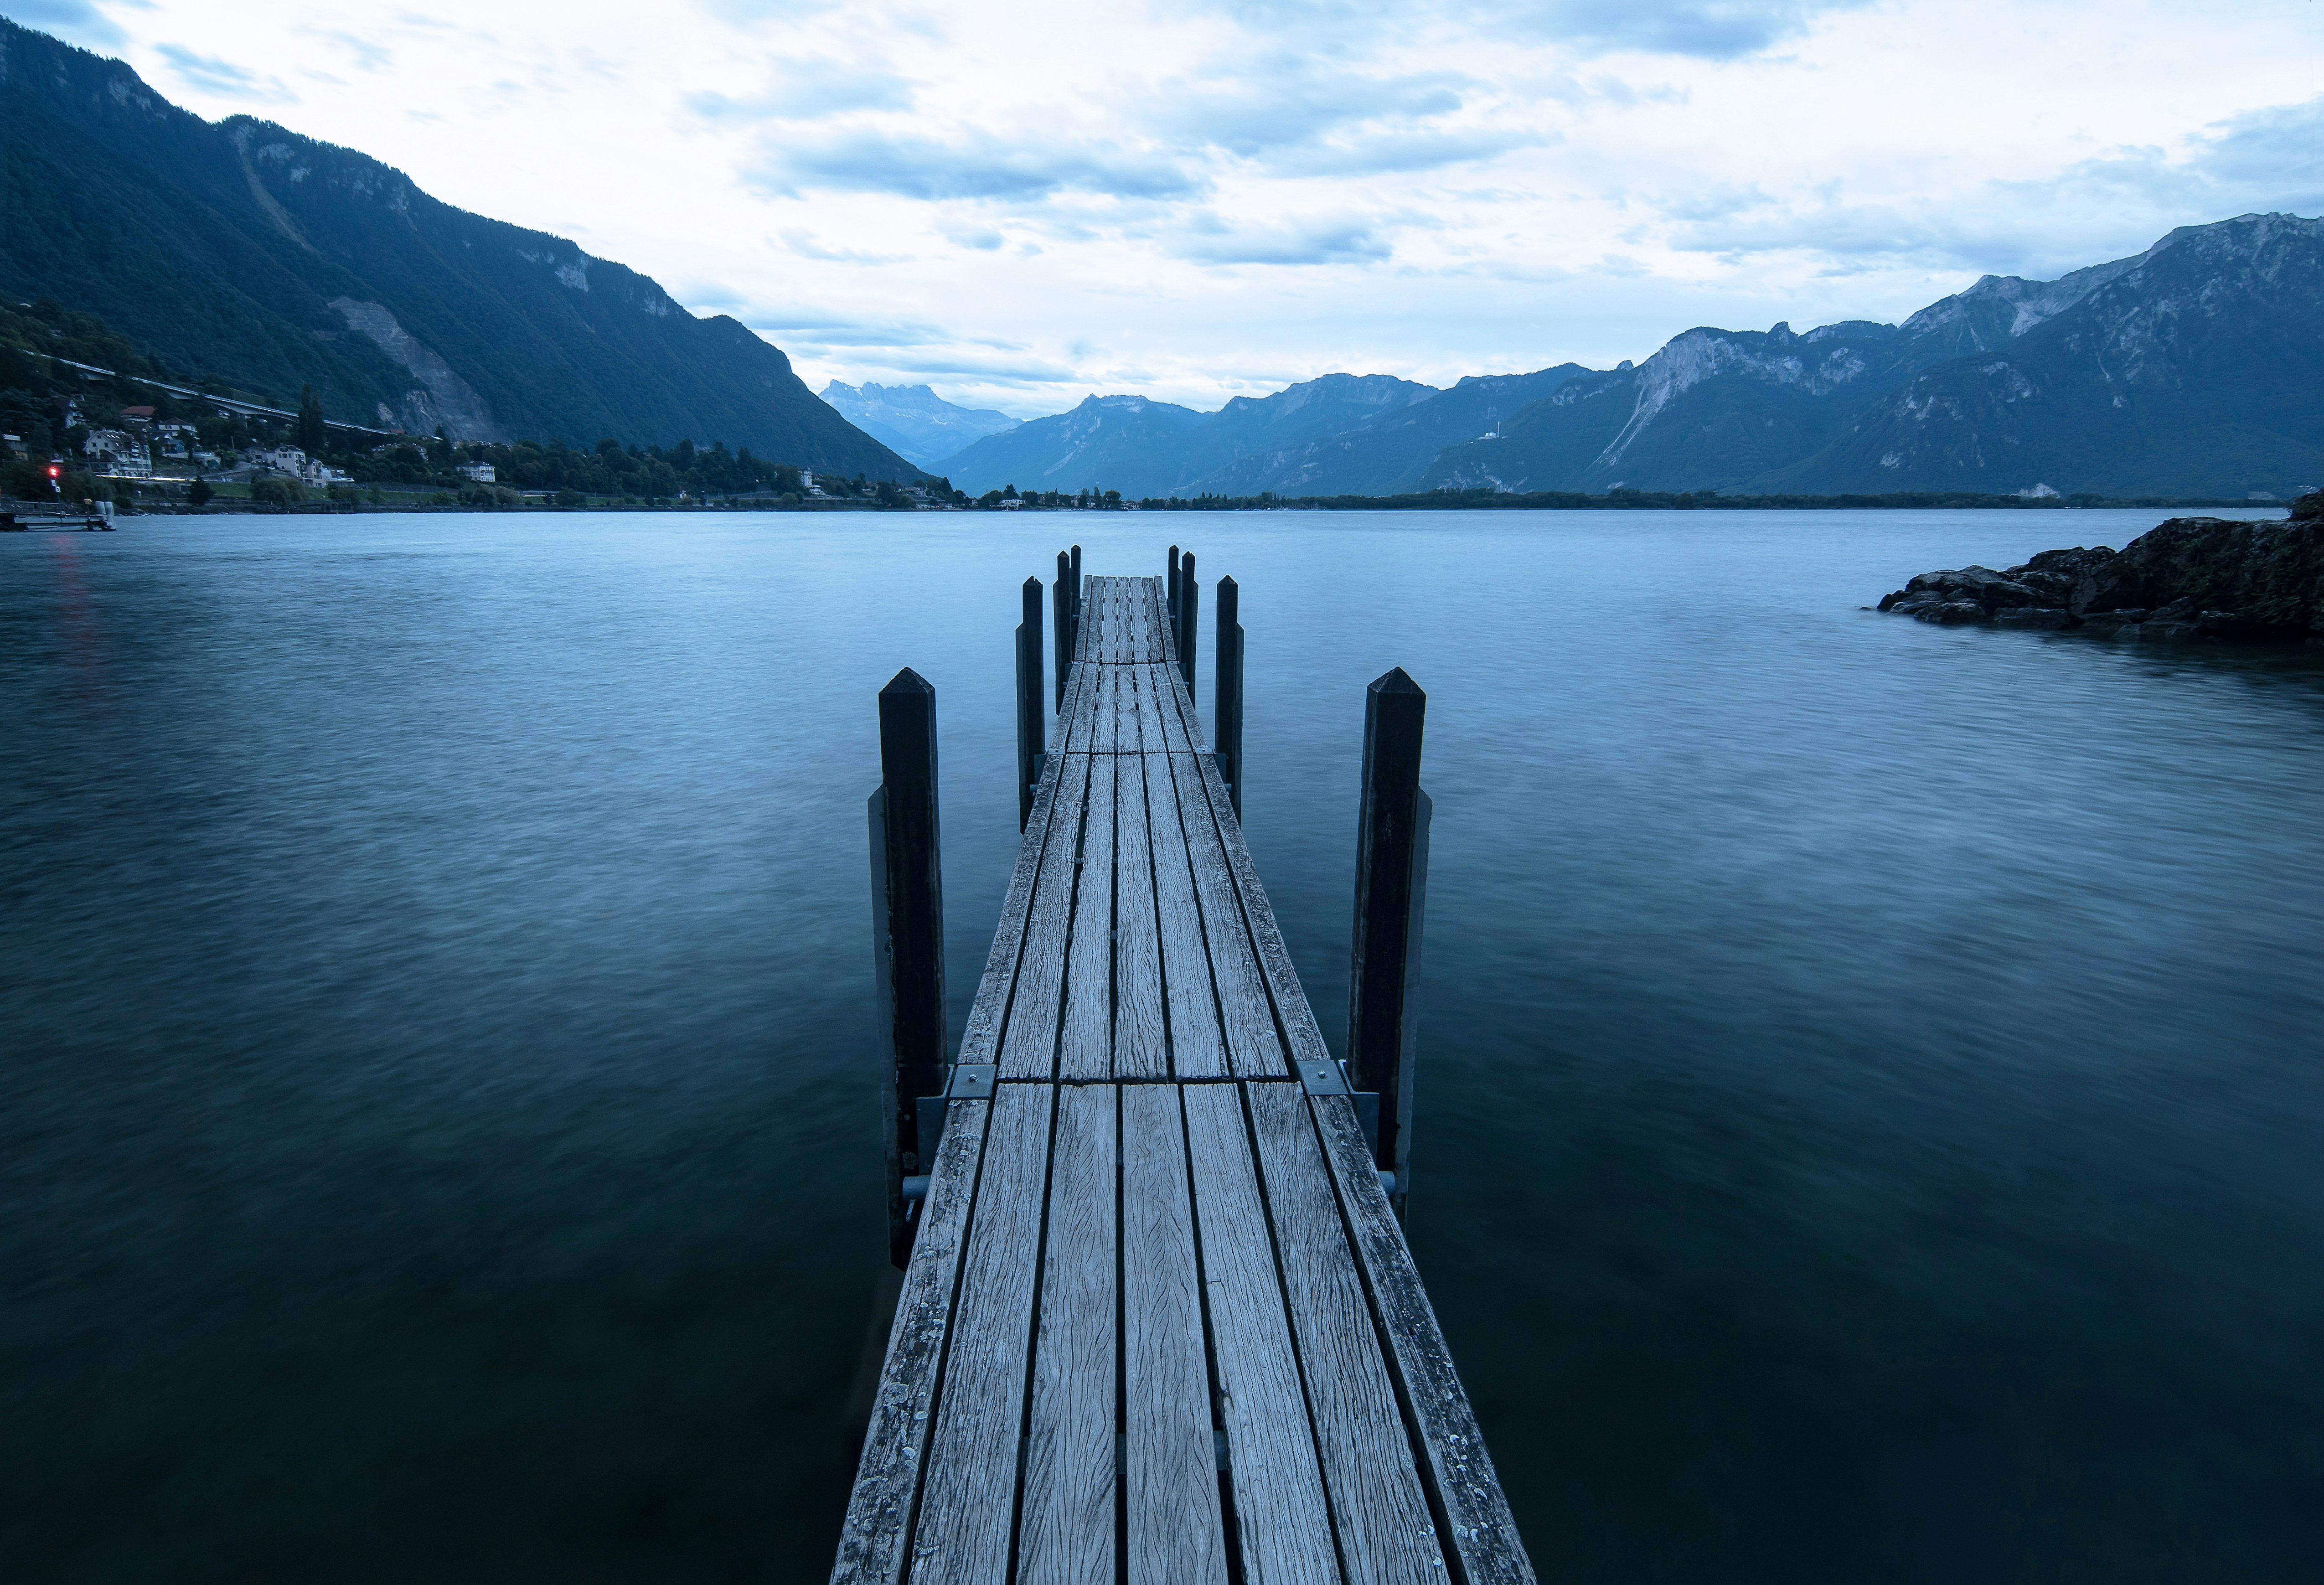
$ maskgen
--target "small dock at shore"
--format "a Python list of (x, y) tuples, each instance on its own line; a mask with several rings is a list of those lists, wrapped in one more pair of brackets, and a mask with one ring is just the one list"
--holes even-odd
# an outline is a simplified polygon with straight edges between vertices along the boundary
[(1240, 829), (1242, 646), (1232, 580), (1219, 583), (1215, 737), (1204, 733), (1194, 701), (1194, 559), (1172, 548), (1168, 578), (1081, 576), (1078, 549), (1061, 555), (1054, 589), (1028, 578), (1018, 640), (1021, 851), (960, 1047), (945, 1051), (933, 689), (908, 670), (881, 694), (882, 782), (870, 810), (892, 1254), (906, 1274), (833, 1574), (834, 1582), (1221, 1582), (1532, 1581), (1534, 1575), (1403, 1235), (1428, 803), (1417, 782), (1425, 695), (1399, 669), (1373, 683), (1368, 700), (1348, 1063), (1333, 1059), (1291, 962)]

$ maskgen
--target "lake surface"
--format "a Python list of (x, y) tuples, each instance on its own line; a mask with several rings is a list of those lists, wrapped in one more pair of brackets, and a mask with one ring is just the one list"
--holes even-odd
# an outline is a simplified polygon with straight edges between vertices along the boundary
[[(1539, 1571), (1556, 1580), (2295, 1580), (2324, 1573), (2324, 657), (1937, 628), (1858, 610), (1918, 571), (2135, 537), (2158, 512), (2154, 511), (208, 518), (0, 542), (0, 1577), (12, 1581), (821, 1580), (888, 1315), (862, 801), (877, 779), (873, 693), (905, 664), (938, 689), (951, 1001), (957, 1032), (998, 916), (1015, 843), (1010, 637), (1019, 581), (1078, 537), (1091, 572), (1159, 572), (1173, 536), (1244, 591), (1249, 840), (1328, 1036), (1343, 1023), (1364, 685), (1401, 663), (1431, 694), (1425, 780), (1435, 802), (1409, 1233)], [(1208, 594), (1199, 704), (1211, 707)]]

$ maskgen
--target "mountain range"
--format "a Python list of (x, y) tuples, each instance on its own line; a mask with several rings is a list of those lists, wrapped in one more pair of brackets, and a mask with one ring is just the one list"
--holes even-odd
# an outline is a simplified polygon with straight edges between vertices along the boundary
[(913, 462), (925, 466), (953, 454), (979, 438), (1013, 428), (1019, 421), (997, 410), (971, 409), (943, 401), (928, 385), (885, 386), (872, 382), (853, 387), (834, 379), (819, 396), (860, 429)]
[(23, 300), (45, 295), (98, 315), (169, 365), (194, 375), (213, 373), (289, 403), (311, 384), (331, 419), (471, 439), (718, 441), (820, 471), (909, 481), (921, 471), (813, 395), (781, 353), (730, 317), (695, 318), (650, 279), (557, 237), (466, 213), (429, 197), (401, 173), (366, 156), (243, 115), (211, 124), (168, 103), (127, 67), (0, 19), (0, 288)]
[(2044, 281), (1990, 275), (1895, 325), (1851, 320), (1796, 333), (1785, 323), (1766, 331), (1686, 330), (1643, 362), (1595, 372), (1570, 364), (1528, 373), (1467, 377), (1443, 392), (1383, 376), (1333, 375), (1206, 414), (1132, 395), (1093, 396), (1070, 412), (1032, 420), (934, 463), (960, 487), (1105, 485), (1132, 495), (1373, 495), (1435, 489), (1600, 493), (1617, 488), (1752, 493), (1950, 492), (2292, 497), (2324, 476), (2324, 221), (2286, 215), (2255, 215), (2174, 231), (2144, 253)]
[(1439, 397), (1435, 388), (1388, 376), (1334, 373), (1259, 398), (1238, 397), (1211, 414), (1135, 395), (1092, 396), (1066, 413), (1034, 419), (981, 439), (932, 467), (973, 494), (1009, 484), (1044, 490), (1116, 489), (1128, 498), (1201, 493), (1210, 477), (1236, 460), (1258, 453), (1291, 449), (1324, 437), (1341, 434)]
[(1070, 411), (1025, 422), (942, 401), (927, 386), (830, 385), (818, 400), (779, 351), (730, 317), (695, 318), (650, 280), (563, 239), (453, 209), (378, 161), (243, 115), (211, 124), (168, 104), (128, 68), (0, 19), (0, 290), (94, 312), (176, 372), (218, 375), (287, 407), (310, 384), (331, 419), (471, 439), (719, 441), (821, 472), (908, 481), (927, 469), (967, 490), (1113, 488), (1127, 496), (1376, 495), (1433, 489), (1598, 493), (1618, 488), (1756, 493), (1950, 492), (2290, 497), (2324, 475), (2324, 220), (2256, 214), (2176, 230), (2143, 253), (2045, 281), (1990, 275), (1895, 325), (1850, 320), (1803, 331), (1691, 328), (1636, 365), (1469, 376), (1443, 390), (1384, 374), (1334, 373), (1204, 412), (1134, 394), (1093, 395)]
[(1508, 419), (1499, 435), (1443, 450), (1421, 479), (1422, 488), (1488, 486), (1499, 490), (1713, 489), (1748, 493), (2018, 492), (2043, 484), (2062, 493), (2290, 496), (2324, 475), (2324, 221), (2285, 215), (2255, 215), (2173, 231), (2143, 253), (2043, 281), (1990, 276), (1894, 326), (1850, 321), (1796, 334), (1781, 323), (1766, 333), (1691, 329), (1636, 366), (1576, 379)]

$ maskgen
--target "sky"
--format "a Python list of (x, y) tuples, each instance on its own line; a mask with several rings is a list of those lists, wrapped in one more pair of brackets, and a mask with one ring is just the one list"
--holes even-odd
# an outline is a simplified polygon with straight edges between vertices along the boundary
[(126, 61), (169, 98), (208, 118), (249, 113), (378, 157), (447, 203), (556, 235), (649, 274), (696, 314), (730, 314), (787, 351), (807, 382), (930, 383), (945, 399), (1028, 418), (1127, 391), (1204, 409), (1339, 370), (1448, 384), (1462, 375), (1643, 359), (1680, 330), (1897, 318), (1990, 272), (2043, 277), (2141, 251), (2173, 227), (2260, 210), (2324, 213), (2324, 21), (2316, 0), (1515, 0), (1498, 5), (1288, 0), (782, 3), (779, 0), (15, 0), (7, 15)]

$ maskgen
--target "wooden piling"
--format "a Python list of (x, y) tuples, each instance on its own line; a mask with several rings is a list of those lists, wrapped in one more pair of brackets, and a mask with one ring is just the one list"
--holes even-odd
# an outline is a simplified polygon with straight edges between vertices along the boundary
[(1069, 553), (1062, 550), (1057, 555), (1057, 576), (1053, 586), (1054, 664), (1054, 709), (1062, 708), (1072, 654), (1073, 577)]
[(1181, 558), (1180, 601), (1176, 633), (1182, 673), (1191, 698), (1195, 686), (1195, 655), (1198, 629), (1199, 584), (1196, 578), (1194, 553), (1188, 549)]
[(1174, 620), (1179, 605), (1180, 582), (1180, 549), (1174, 544), (1168, 548), (1167, 566), (1168, 566), (1166, 615)]
[(1213, 753), (1228, 785), (1230, 800), (1238, 821), (1241, 818), (1243, 782), (1242, 726), (1243, 723), (1243, 631), (1239, 622), (1239, 586), (1231, 576), (1222, 576), (1217, 585), (1217, 626), (1214, 661), (1214, 696)]
[(1077, 652), (1079, 636), (1079, 628), (1084, 589), (1082, 565), (1082, 548), (1077, 543), (1070, 547), (1070, 564), (1074, 649), (1068, 653)]
[(1043, 678), (1041, 583), (1038, 576), (1028, 576), (1022, 586), (1022, 621), (1016, 631), (1018, 774), (1020, 832), (1028, 822), (1042, 767), (1046, 737), (1044, 712), (1041, 704)]
[(1418, 784), (1426, 696), (1400, 667), (1371, 683), (1367, 696), (1347, 1049), (1350, 1083), (1356, 1090), (1378, 1094), (1377, 1164), (1395, 1175), (1389, 1199), (1401, 1215), (1408, 1195), (1408, 1163), (1430, 802)]
[(881, 1074), (890, 1254), (899, 1269), (908, 1263), (912, 1233), (903, 1193), (903, 1178), (927, 1172), (918, 1129), (918, 1100), (942, 1092), (946, 1042), (935, 693), (929, 684), (908, 668), (899, 671), (878, 696), (882, 782), (868, 803), (877, 1009), (883, 1055)]

